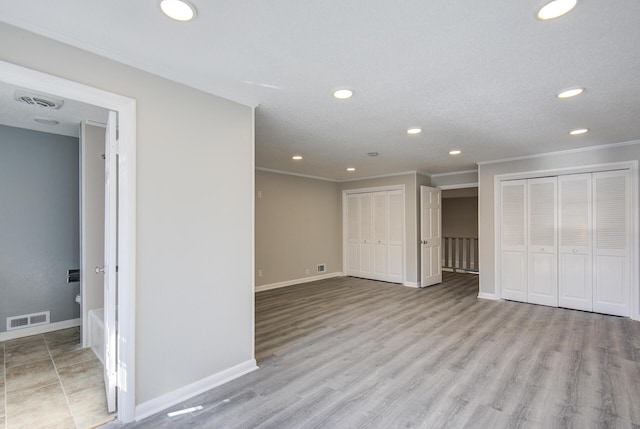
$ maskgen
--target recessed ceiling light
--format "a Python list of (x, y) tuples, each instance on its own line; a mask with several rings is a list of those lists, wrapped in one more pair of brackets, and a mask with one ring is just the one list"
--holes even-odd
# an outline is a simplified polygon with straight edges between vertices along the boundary
[(173, 19), (179, 21), (183, 22), (190, 21), (194, 19), (196, 15), (196, 10), (194, 6), (188, 2), (184, 0), (160, 0), (160, 7), (164, 14)]
[(449, 154), (452, 155), (458, 155), (462, 153), (462, 151), (460, 150), (453, 150), (449, 151)]
[(574, 97), (583, 93), (584, 92), (584, 88), (571, 88), (573, 89), (568, 89), (561, 92), (557, 94), (557, 97), (562, 99)]
[(59, 125), (59, 121), (50, 119), (42, 118), (34, 118), (34, 121), (41, 124), (45, 125), (56, 126), (54, 125)]
[(354, 93), (352, 89), (341, 88), (343, 89), (338, 89), (333, 92), (333, 96), (337, 99), (348, 99), (352, 97)]
[(589, 130), (585, 128), (580, 128), (582, 129), (575, 129), (569, 132), (570, 135), (579, 135), (587, 133)]
[(553, 0), (541, 8), (538, 12), (537, 17), (542, 20), (548, 20), (556, 18), (561, 16), (567, 13), (573, 9), (577, 5), (577, 0)]
[(348, 167), (346, 170), (350, 172), (352, 172), (356, 170), (354, 167)]
[(292, 160), (301, 160), (304, 158), (300, 155), (294, 155), (293, 157), (292, 155)]
[(410, 127), (412, 128), (408, 128), (406, 132), (411, 135), (420, 134), (422, 131), (422, 129), (418, 127)]

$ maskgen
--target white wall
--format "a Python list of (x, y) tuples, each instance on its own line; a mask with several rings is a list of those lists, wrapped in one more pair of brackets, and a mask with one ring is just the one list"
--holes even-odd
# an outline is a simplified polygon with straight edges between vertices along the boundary
[(492, 296), (496, 293), (495, 264), (495, 233), (494, 222), (495, 210), (494, 177), (497, 175), (569, 168), (575, 167), (634, 160), (640, 160), (640, 140), (633, 144), (609, 147), (593, 150), (560, 152), (532, 158), (507, 161), (496, 163), (484, 163), (479, 166), (479, 225), (480, 295)]
[(129, 97), (137, 100), (137, 193), (136, 404), (145, 403), (239, 364), (253, 361), (253, 228), (254, 146), (253, 109), (185, 86), (4, 24), (0, 24), (0, 59)]

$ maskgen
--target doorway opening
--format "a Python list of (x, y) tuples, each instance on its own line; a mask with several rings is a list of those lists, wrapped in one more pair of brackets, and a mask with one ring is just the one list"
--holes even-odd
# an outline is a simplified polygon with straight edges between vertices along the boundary
[[(113, 175), (118, 185), (117, 204), (117, 217), (118, 221), (117, 236), (118, 285), (117, 294), (117, 308), (112, 304), (117, 315), (112, 336), (115, 346), (115, 367), (111, 369), (109, 376), (113, 382), (113, 387), (117, 392), (117, 414), (120, 421), (126, 422), (133, 421), (135, 417), (135, 324), (136, 232), (135, 216), (136, 212), (136, 129), (135, 100), (71, 81), (5, 62), (0, 61), (0, 81), (39, 92), (104, 108), (117, 114), (118, 143), (113, 145), (114, 155), (117, 150), (117, 174)], [(115, 270), (115, 260), (113, 266)]]
[(446, 271), (479, 274), (478, 235), (478, 186), (470, 187), (466, 184), (465, 187), (448, 187), (442, 190), (442, 244), (443, 248), (442, 255), (442, 270)]

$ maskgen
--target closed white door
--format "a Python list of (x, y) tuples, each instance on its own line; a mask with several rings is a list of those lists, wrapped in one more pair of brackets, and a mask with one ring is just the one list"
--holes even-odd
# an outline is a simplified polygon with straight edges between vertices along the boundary
[(501, 276), (500, 281), (502, 294), (502, 298), (516, 301), (527, 302), (527, 244), (526, 240), (527, 230), (527, 180), (501, 181), (501, 223), (500, 227), (501, 245)]
[(559, 237), (559, 306), (578, 310), (593, 311), (592, 252), (592, 200), (591, 173), (558, 176), (558, 205), (559, 215), (558, 219)]
[(116, 396), (117, 352), (116, 348), (117, 340), (116, 300), (117, 292), (117, 267), (116, 251), (117, 229), (117, 186), (116, 149), (117, 143), (116, 139), (117, 121), (116, 112), (109, 112), (107, 127), (105, 135), (105, 238), (104, 265), (102, 269), (104, 273), (104, 326), (105, 344), (104, 377), (107, 400), (108, 411), (113, 413), (116, 409)]
[(373, 194), (360, 194), (360, 233), (359, 256), (359, 269), (360, 275), (369, 278), (374, 278), (373, 260), (374, 244), (373, 202)]
[(593, 311), (622, 316), (630, 316), (630, 276), (629, 263), (630, 241), (630, 196), (629, 175), (628, 170), (593, 173), (592, 180), (593, 189), (594, 245), (594, 288)]
[(381, 280), (387, 280), (388, 272), (387, 238), (388, 232), (388, 201), (386, 192), (378, 192), (373, 194), (373, 246), (374, 250), (373, 255), (374, 259), (373, 264), (374, 278)]
[(388, 281), (395, 282), (403, 282), (403, 254), (404, 232), (404, 195), (402, 191), (390, 191), (388, 194), (388, 234), (387, 238), (388, 260)]
[(557, 259), (557, 177), (548, 177), (547, 178), (529, 179), (527, 183), (528, 207), (527, 223), (528, 227), (528, 261), (527, 302), (552, 306), (558, 306)]
[(421, 286), (424, 287), (442, 283), (441, 259), (441, 193), (440, 189), (424, 186), (420, 186), (421, 194)]
[(346, 263), (347, 276), (358, 276), (360, 271), (359, 253), (360, 243), (360, 200), (359, 195), (347, 195), (346, 199), (347, 209), (347, 218)]

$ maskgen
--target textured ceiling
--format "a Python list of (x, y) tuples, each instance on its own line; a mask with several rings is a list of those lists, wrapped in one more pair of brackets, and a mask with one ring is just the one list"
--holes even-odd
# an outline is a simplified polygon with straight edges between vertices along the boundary
[[(114, 0), (99, 2), (80, 0), (3, 0), (0, 4), (0, 20), (246, 104), (256, 105), (256, 167), (341, 180), (416, 170), (432, 174), (475, 169), (477, 162), (640, 139), (640, 0), (582, 1), (567, 15), (551, 21), (540, 21), (534, 16), (544, 1), (441, 2), (417, 0), (398, 2), (364, 0), (309, 2), (286, 0), (267, 2), (228, 0), (192, 0), (198, 10), (198, 18), (190, 23), (173, 22), (160, 13), (157, 0)], [(560, 101), (554, 94), (573, 86), (587, 87), (583, 96)], [(353, 87), (356, 96), (344, 102), (331, 98), (331, 90), (338, 87)], [(587, 135), (568, 136), (569, 129), (589, 127)], [(424, 129), (421, 135), (410, 136), (404, 131), (412, 125)], [(453, 148), (464, 152), (454, 157), (447, 154)], [(297, 163), (290, 158), (297, 153), (305, 158)], [(366, 155), (373, 151), (381, 153), (374, 159)], [(356, 172), (345, 172), (347, 166), (356, 167)]]

